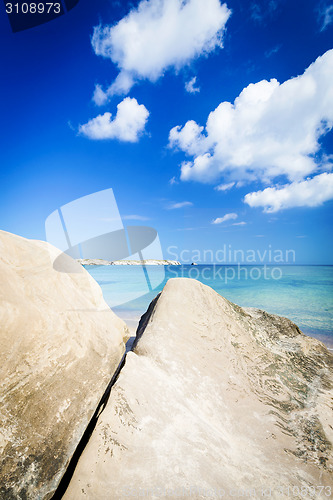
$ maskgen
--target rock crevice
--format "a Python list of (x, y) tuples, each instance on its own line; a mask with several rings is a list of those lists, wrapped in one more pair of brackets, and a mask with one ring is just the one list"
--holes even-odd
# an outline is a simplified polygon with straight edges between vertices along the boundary
[[(0, 230), (0, 271), (2, 285), (0, 291), (0, 485), (0, 497), (7, 499), (50, 499), (56, 489), (79, 442), (87, 427), (112, 376), (124, 354), (128, 331), (125, 323), (112, 312), (104, 301), (100, 287), (83, 268), (72, 259), (46, 243), (28, 240)], [(57, 261), (57, 270), (52, 264)]]
[(271, 498), (281, 498), (281, 488), (308, 488), (308, 498), (316, 498), (315, 486), (331, 486), (333, 469), (331, 420), (332, 356), (322, 343), (302, 334), (296, 325), (286, 319), (253, 309), (243, 309), (231, 303), (201, 283), (187, 279), (171, 279), (142, 318), (134, 350), (127, 355), (126, 362), (112, 391), (110, 398), (82, 455), (64, 498), (68, 500), (88, 498), (92, 500), (130, 496), (137, 498), (149, 492), (151, 499), (159, 488), (166, 492), (165, 498), (173, 498), (177, 490), (195, 498), (209, 498), (218, 491), (224, 491), (227, 499), (236, 488), (259, 493), (264, 489), (271, 491)]
[(306, 488), (307, 498), (317, 498), (316, 486), (328, 487), (332, 484), (333, 470), (332, 385), (333, 357), (322, 343), (305, 335), (289, 320), (256, 309), (242, 308), (230, 302), (200, 282), (189, 279), (170, 279), (141, 318), (132, 350), (126, 355), (127, 326), (106, 306), (99, 287), (82, 266), (46, 243), (31, 241), (0, 231), (0, 271), (3, 285), (0, 292), (0, 341), (1, 347), (0, 406), (0, 497), (7, 500), (16, 499), (115, 500), (124, 497), (138, 498), (143, 496), (173, 498), (177, 495), (194, 498), (235, 497), (234, 492), (251, 492), (254, 497), (267, 490), (272, 498), (287, 498), (281, 492), (294, 488)]

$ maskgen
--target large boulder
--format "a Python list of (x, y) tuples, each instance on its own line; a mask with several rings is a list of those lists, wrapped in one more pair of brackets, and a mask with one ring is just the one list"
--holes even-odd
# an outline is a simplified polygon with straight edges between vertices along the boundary
[(47, 499), (51, 497), (59, 482), (124, 353), (127, 330), (125, 323), (114, 315), (103, 300), (101, 289), (82, 266), (47, 243), (29, 240), (0, 231), (0, 418), (0, 499)]
[(322, 343), (306, 336), (289, 320), (257, 310), (244, 309), (231, 303), (203, 284), (190, 279), (173, 279), (168, 281), (162, 293), (152, 304), (140, 323), (135, 350), (127, 355), (126, 363), (111, 393), (109, 401), (79, 462), (64, 499), (109, 500), (123, 498), (240, 498), (244, 497), (299, 498), (319, 498), (319, 494), (328, 494), (332, 478), (332, 411), (330, 406), (332, 382), (332, 356)]

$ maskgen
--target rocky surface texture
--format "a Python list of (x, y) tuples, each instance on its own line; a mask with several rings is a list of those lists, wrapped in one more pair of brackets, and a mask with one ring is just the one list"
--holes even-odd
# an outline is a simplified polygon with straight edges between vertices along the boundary
[(328, 489), (332, 482), (332, 356), (322, 343), (302, 334), (296, 325), (286, 319), (259, 310), (243, 309), (231, 303), (201, 283), (187, 279), (171, 279), (141, 320), (134, 352), (130, 352), (94, 432), (80, 460), (64, 498), (68, 500), (82, 499), (97, 500), (128, 498), (221, 498), (266, 497), (275, 498), (320, 498), (318, 485)]
[(152, 259), (144, 260), (125, 260), (109, 261), (101, 259), (77, 259), (77, 262), (83, 265), (137, 265), (135, 266), (142, 265), (181, 265), (180, 261), (170, 260), (156, 260)]
[[(1, 278), (0, 301), (0, 499), (50, 499), (66, 468), (71, 457), (102, 397), (124, 353), (127, 330), (125, 323), (115, 316), (105, 303), (98, 285), (83, 268), (70, 258), (44, 242), (33, 241), (0, 231), (0, 274)], [(53, 265), (56, 260), (56, 270)]]

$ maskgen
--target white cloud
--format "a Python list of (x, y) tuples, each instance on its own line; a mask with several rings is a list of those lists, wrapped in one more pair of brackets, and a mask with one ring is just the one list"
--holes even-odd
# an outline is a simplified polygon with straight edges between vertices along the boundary
[(225, 25), (231, 13), (225, 4), (221, 5), (220, 0), (152, 0), (142, 0), (137, 7), (132, 9), (130, 13), (113, 26), (95, 26), (91, 44), (96, 54), (112, 60), (116, 64), (120, 71), (116, 79), (105, 93), (100, 86), (96, 86), (94, 98), (97, 104), (104, 103), (108, 97), (117, 94), (127, 94), (136, 81), (143, 79), (147, 79), (153, 82), (162, 76), (167, 69), (173, 68), (177, 71), (199, 56), (206, 55), (215, 49), (223, 46), (222, 42)]
[(230, 190), (235, 184), (235, 182), (230, 182), (232, 183), (227, 183), (221, 184), (217, 186), (214, 188), (215, 190), (224, 192)]
[(122, 216), (122, 219), (125, 220), (132, 220), (145, 221), (149, 220), (149, 218), (145, 216), (143, 216), (136, 214), (132, 214), (134, 215), (126, 215)]
[(205, 129), (192, 120), (188, 121), (183, 127), (177, 125), (169, 133), (169, 146), (183, 151), (193, 159), (184, 161), (181, 166), (181, 179), (185, 181), (211, 182), (223, 177), (226, 182), (245, 182), (260, 180), (267, 183), (279, 176), (284, 175), (291, 181), (301, 180), (322, 167), (320, 155), (314, 156), (320, 149), (319, 139), (333, 127), (333, 87), (332, 83), (333, 65), (333, 49), (320, 56), (301, 76), (292, 78), (281, 84), (275, 79), (268, 81), (264, 80), (247, 86), (236, 99), (234, 103), (223, 102), (209, 114)]
[(220, 224), (229, 220), (233, 220), (237, 218), (239, 216), (235, 213), (227, 213), (229, 214), (225, 214), (223, 217), (214, 219), (212, 222), (212, 224)]
[(333, 3), (332, 5), (326, 6), (319, 10), (319, 21), (321, 25), (320, 31), (324, 31), (333, 21)]
[(244, 201), (252, 207), (263, 207), (265, 212), (269, 213), (276, 212), (280, 210), (295, 207), (313, 207), (321, 205), (328, 200), (333, 199), (333, 173), (323, 173), (310, 179), (289, 184), (282, 187), (269, 187), (261, 191), (249, 193), (245, 196)]
[(196, 81), (197, 77), (195, 75), (192, 79), (185, 83), (185, 89), (188, 93), (192, 93), (192, 94), (201, 92), (200, 91), (200, 88), (195, 86), (196, 85)]
[(108, 98), (107, 93), (105, 93), (100, 85), (96, 85), (95, 88), (93, 96), (93, 100), (97, 106), (99, 106), (104, 105)]
[(236, 226), (242, 226), (248, 224), (246, 222), (242, 221), (240, 222), (234, 223), (231, 225)]
[(175, 176), (174, 176), (169, 180), (169, 184), (171, 185), (178, 184), (178, 182)]
[(167, 209), (171, 210), (172, 209), (178, 209), (186, 207), (193, 206), (193, 203), (188, 201), (186, 201), (182, 202), (174, 203), (168, 206)]
[(139, 105), (136, 99), (127, 97), (117, 105), (117, 114), (113, 120), (110, 112), (107, 112), (92, 119), (87, 123), (79, 127), (79, 132), (91, 139), (99, 140), (104, 139), (117, 139), (121, 141), (133, 142), (137, 142), (140, 134), (143, 132), (149, 113), (144, 105)]
[(202, 134), (204, 127), (199, 125), (193, 120), (189, 120), (182, 129), (181, 126), (177, 126), (171, 129), (169, 135), (169, 147), (177, 147), (180, 149), (193, 156), (197, 155), (200, 151), (203, 153), (206, 147), (206, 138)]

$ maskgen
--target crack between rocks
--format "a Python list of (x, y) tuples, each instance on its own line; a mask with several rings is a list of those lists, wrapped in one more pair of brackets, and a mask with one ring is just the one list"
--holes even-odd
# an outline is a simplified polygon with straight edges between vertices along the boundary
[(134, 350), (143, 334), (152, 316), (157, 302), (161, 294), (160, 292), (150, 304), (146, 312), (142, 315), (137, 328), (135, 337), (131, 337), (126, 344), (126, 350), (104, 393), (89, 423), (76, 448), (69, 462), (65, 472), (60, 481), (53, 495), (49, 500), (61, 500), (66, 492), (74, 473), (79, 460), (86, 447), (93, 432), (97, 424), (99, 417), (104, 410), (109, 400), (112, 388), (116, 382), (122, 369), (125, 365), (127, 353)]
[(128, 350), (126, 350), (106, 389), (90, 421), (75, 450), (69, 462), (65, 472), (60, 481), (56, 490), (50, 500), (61, 500), (63, 497), (69, 485), (75, 471), (78, 462), (97, 424), (100, 415), (104, 410), (108, 402), (111, 392), (112, 387), (115, 383), (125, 363)]

